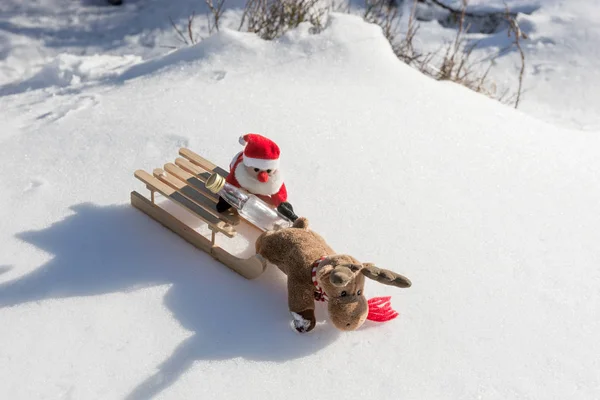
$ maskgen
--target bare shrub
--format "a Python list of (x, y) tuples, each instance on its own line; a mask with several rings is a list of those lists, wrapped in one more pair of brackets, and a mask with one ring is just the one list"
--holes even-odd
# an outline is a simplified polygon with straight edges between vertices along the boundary
[[(496, 84), (488, 79), (490, 71), (494, 65), (496, 58), (514, 46), (518, 47), (521, 57), (521, 68), (517, 93), (509, 98), (516, 98), (515, 107), (518, 107), (522, 86), (525, 64), (525, 58), (519, 40), (527, 37), (519, 28), (514, 14), (507, 9), (504, 14), (509, 26), (508, 35), (516, 38), (510, 46), (483, 60), (474, 60), (473, 53), (478, 43), (469, 43), (466, 34), (469, 30), (465, 16), (472, 15), (466, 12), (468, 0), (462, 0), (462, 6), (460, 11), (451, 8), (438, 1), (431, 1), (435, 4), (442, 5), (456, 16), (456, 23), (457, 27), (454, 39), (434, 52), (419, 52), (414, 43), (419, 27), (416, 21), (417, 4), (425, 0), (414, 0), (411, 9), (405, 34), (399, 40), (398, 26), (401, 15), (395, 7), (389, 7), (389, 3), (382, 0), (366, 0), (365, 20), (380, 26), (385, 37), (390, 41), (393, 51), (400, 60), (437, 80), (448, 80), (462, 85), (472, 90), (486, 95), (502, 102), (506, 102), (508, 91), (498, 92)], [(369, 3), (374, 1), (379, 3)]]
[(318, 6), (319, 0), (248, 0), (246, 4), (240, 25), (239, 30), (243, 29), (244, 24), (246, 24), (246, 31), (255, 33), (264, 39), (271, 40), (279, 37), (289, 30), (295, 28), (302, 23), (309, 22), (313, 25), (314, 30), (319, 31), (322, 29), (322, 19), (326, 12), (326, 9)]
[(379, 25), (382, 29), (384, 35), (391, 43), (395, 42), (397, 32), (399, 31), (399, 25), (401, 17), (400, 8), (396, 5), (384, 0), (365, 0), (365, 11), (363, 17), (365, 21)]
[(468, 29), (465, 23), (466, 7), (469, 0), (462, 0), (462, 12), (459, 17), (458, 24), (458, 28), (453, 42), (447, 44), (443, 55), (438, 61), (437, 66), (431, 68), (430, 64), (426, 64), (433, 70), (429, 73), (438, 80), (448, 80), (462, 85), (477, 92), (482, 93), (491, 97), (495, 97), (496, 93), (496, 85), (487, 81), (487, 77), (495, 59), (495, 57), (490, 60), (488, 65), (483, 74), (478, 66), (479, 62), (473, 60), (472, 54), (478, 43), (467, 44), (465, 33)]
[(176, 32), (179, 39), (183, 43), (187, 45), (191, 45), (198, 42), (198, 38), (193, 32), (193, 25), (195, 17), (195, 11), (189, 17), (185, 28), (186, 34), (184, 34), (182, 30), (178, 28), (178, 27), (174, 22), (170, 16), (169, 19), (172, 26)]
[[(197, 43), (202, 39), (199, 35), (194, 33), (194, 24), (196, 16), (195, 10), (189, 15), (186, 23), (183, 29), (180, 29), (175, 23), (171, 17), (169, 17), (172, 26), (176, 33), (179, 40), (186, 45), (192, 45)], [(205, 2), (208, 7), (210, 12), (207, 16), (208, 24), (208, 35), (214, 34), (215, 29), (218, 33), (219, 29), (220, 19), (223, 12), (223, 7), (226, 0), (217, 0), (216, 4), (211, 0), (205, 0)]]
[(429, 62), (428, 56), (417, 51), (414, 45), (414, 40), (418, 31), (419, 27), (415, 22), (416, 20), (416, 12), (417, 2), (414, 0), (408, 19), (407, 29), (405, 34), (399, 43), (392, 43), (393, 50), (397, 57), (407, 64), (412, 65), (416, 63), (423, 65)]
[[(323, 19), (328, 9), (319, 5), (320, 0), (247, 0), (238, 30), (244, 30), (255, 33), (264, 39), (271, 40), (281, 36), (286, 32), (305, 22), (313, 24), (313, 32), (319, 32), (323, 27)], [(219, 31), (221, 18), (224, 10), (225, 0), (204, 0), (210, 11), (207, 15), (208, 25), (208, 36)], [(173, 20), (169, 18), (172, 26), (176, 33), (177, 37), (183, 44), (192, 45), (203, 39), (194, 33), (195, 11), (189, 17), (183, 28), (178, 27)]]

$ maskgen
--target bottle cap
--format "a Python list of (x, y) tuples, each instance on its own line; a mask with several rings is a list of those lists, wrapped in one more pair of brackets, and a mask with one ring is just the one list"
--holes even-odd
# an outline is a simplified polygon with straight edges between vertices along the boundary
[(217, 193), (224, 187), (226, 182), (225, 178), (220, 175), (216, 173), (213, 173), (206, 182), (205, 185), (207, 189), (214, 193)]

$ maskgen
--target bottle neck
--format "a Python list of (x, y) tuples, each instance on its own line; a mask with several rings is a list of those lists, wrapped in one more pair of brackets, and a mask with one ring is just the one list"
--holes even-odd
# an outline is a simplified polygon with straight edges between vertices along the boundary
[(250, 197), (238, 188), (226, 182), (223, 187), (218, 194), (235, 207), (241, 209)]

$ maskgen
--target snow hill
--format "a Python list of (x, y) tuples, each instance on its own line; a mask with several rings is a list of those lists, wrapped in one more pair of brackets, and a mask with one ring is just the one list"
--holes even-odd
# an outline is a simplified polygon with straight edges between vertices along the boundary
[[(0, 158), (7, 168), (0, 178), (0, 397), (8, 399), (128, 399), (237, 398), (478, 399), (597, 399), (600, 395), (599, 249), (600, 203), (598, 133), (557, 128), (456, 85), (434, 81), (397, 61), (378, 28), (350, 15), (333, 14), (325, 31), (315, 36), (304, 25), (274, 43), (226, 29), (199, 44), (144, 61), (111, 65), (111, 58), (98, 57), (95, 64), (77, 64), (87, 79), (52, 96), (41, 90), (7, 94), (1, 98)], [(130, 206), (129, 191), (145, 189), (132, 175), (137, 168), (151, 170), (176, 157), (179, 147), (186, 146), (225, 167), (240, 148), (236, 137), (249, 131), (262, 133), (279, 143), (291, 203), (334, 248), (408, 276), (414, 285), (404, 290), (367, 282), (366, 297), (391, 295), (400, 317), (385, 324), (368, 323), (357, 332), (339, 333), (326, 321), (323, 307), (318, 306), (319, 326), (308, 335), (298, 335), (289, 327), (284, 277), (272, 268), (255, 282), (243, 279)], [(60, 79), (70, 70), (57, 64), (45, 72)]]

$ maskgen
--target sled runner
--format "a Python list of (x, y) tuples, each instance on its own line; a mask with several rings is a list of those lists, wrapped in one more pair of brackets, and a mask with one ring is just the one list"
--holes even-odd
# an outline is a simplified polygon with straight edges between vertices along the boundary
[[(235, 238), (242, 223), (254, 229), (258, 229), (232, 211), (220, 213), (215, 209), (219, 198), (205, 187), (205, 183), (213, 171), (226, 178), (228, 172), (190, 150), (186, 148), (181, 148), (175, 162), (164, 164), (164, 169), (158, 168), (151, 174), (143, 170), (135, 171), (134, 176), (145, 184), (151, 195), (148, 199), (136, 191), (131, 191), (131, 204), (196, 247), (208, 253), (220, 262), (247, 279), (254, 279), (263, 273), (266, 268), (266, 263), (262, 257), (255, 254), (248, 258), (241, 258), (233, 255), (216, 244), (217, 236), (229, 238)], [(172, 203), (188, 213), (206, 223), (211, 232), (210, 239), (194, 229), (191, 225), (159, 205), (154, 201), (157, 193), (165, 197)]]

